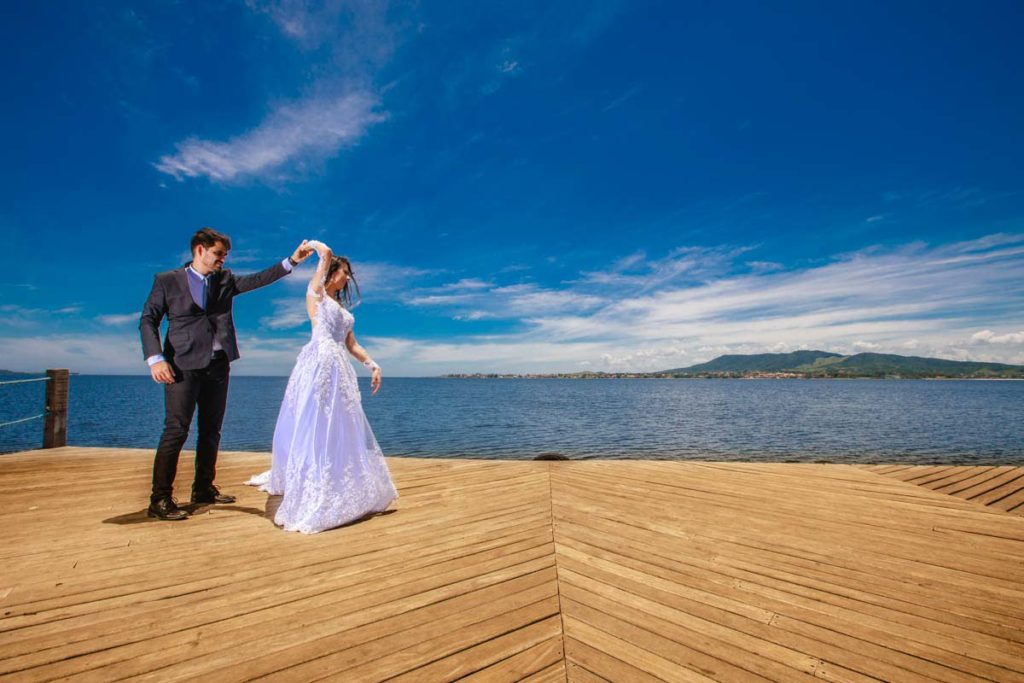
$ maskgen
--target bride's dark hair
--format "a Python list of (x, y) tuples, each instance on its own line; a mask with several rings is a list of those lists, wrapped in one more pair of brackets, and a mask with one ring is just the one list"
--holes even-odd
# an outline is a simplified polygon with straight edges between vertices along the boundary
[(357, 306), (361, 300), (361, 295), (358, 283), (354, 275), (349, 258), (342, 256), (332, 256), (330, 263), (325, 276), (325, 283), (330, 281), (339, 268), (344, 268), (348, 275), (348, 280), (344, 288), (335, 293), (335, 297), (345, 308), (350, 310)]

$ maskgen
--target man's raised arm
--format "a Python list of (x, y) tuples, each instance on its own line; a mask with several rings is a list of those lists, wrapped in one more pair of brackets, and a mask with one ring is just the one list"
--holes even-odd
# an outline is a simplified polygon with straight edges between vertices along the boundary
[(238, 295), (270, 284), (290, 273), (293, 268), (301, 263), (313, 253), (313, 249), (307, 246), (307, 241), (303, 240), (290, 257), (262, 271), (255, 273), (234, 278), (235, 291)]

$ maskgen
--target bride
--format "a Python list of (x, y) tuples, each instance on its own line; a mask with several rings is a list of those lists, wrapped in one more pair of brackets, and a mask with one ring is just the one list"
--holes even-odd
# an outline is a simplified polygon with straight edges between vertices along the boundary
[(284, 495), (273, 521), (288, 531), (315, 533), (345, 524), (375, 512), (384, 511), (398, 496), (380, 449), (362, 409), (356, 375), (345, 350), (372, 371), (372, 393), (376, 393), (381, 383), (381, 370), (358, 343), (353, 333), (353, 290), (358, 301), (359, 291), (347, 258), (335, 256), (325, 244), (316, 240), (306, 243), (316, 250), (320, 261), (306, 293), (306, 308), (313, 325), (311, 340), (301, 349), (288, 383), (275, 428), (272, 450), (272, 468), (246, 482), (272, 495)]

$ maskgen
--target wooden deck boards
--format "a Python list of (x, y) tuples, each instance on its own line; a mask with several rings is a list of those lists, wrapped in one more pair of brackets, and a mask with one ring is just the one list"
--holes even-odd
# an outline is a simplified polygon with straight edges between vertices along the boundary
[[(240, 498), (235, 505), (202, 508), (186, 523), (157, 522), (144, 517), (152, 454), (139, 450), (70, 448), (2, 456), (0, 466), (0, 676), (5, 680), (311, 680), (754, 681), (761, 680), (1024, 681), (1024, 518), (957, 495), (980, 497), (1014, 481), (1012, 468), (962, 470), (826, 465), (631, 461), (535, 462), (389, 458), (401, 496), (391, 512), (312, 537), (281, 532), (267, 519), (277, 500), (239, 483), (268, 464), (267, 454), (224, 453), (217, 482)], [(188, 457), (183, 456), (179, 484), (189, 482)]]
[(1024, 467), (1006, 466), (953, 466), (867, 465), (862, 467), (869, 471), (961, 498), (1020, 516), (1024, 516)]

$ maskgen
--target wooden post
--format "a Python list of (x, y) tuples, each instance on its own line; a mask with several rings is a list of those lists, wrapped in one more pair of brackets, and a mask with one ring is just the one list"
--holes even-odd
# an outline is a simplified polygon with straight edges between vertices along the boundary
[(47, 369), (47, 375), (49, 379), (47, 383), (45, 405), (46, 410), (44, 426), (43, 448), (53, 448), (66, 446), (69, 384), (70, 373), (68, 369)]

